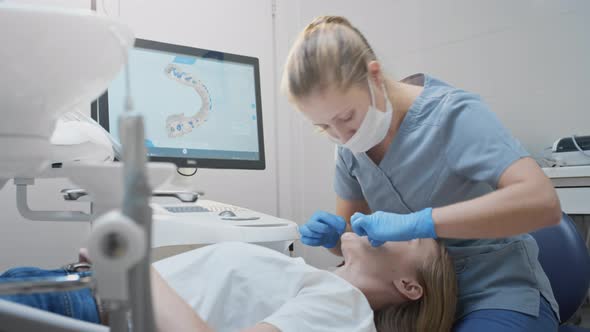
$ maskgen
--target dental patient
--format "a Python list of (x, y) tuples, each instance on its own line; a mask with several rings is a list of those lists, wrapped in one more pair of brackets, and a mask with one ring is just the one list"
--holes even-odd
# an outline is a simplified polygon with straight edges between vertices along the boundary
[[(250, 332), (303, 331), (450, 331), (454, 319), (457, 287), (452, 262), (444, 247), (433, 240), (425, 239), (406, 242), (389, 242), (378, 248), (371, 247), (366, 237), (360, 237), (352, 233), (345, 233), (341, 238), (344, 264), (333, 272), (319, 270), (308, 265), (300, 258), (292, 258), (267, 248), (245, 243), (221, 243), (197, 249), (153, 263), (152, 275), (153, 303), (159, 331), (246, 331)], [(99, 317), (95, 300), (89, 292), (72, 297), (81, 308), (95, 308), (94, 316)], [(6, 299), (37, 306), (22, 295)], [(44, 309), (64, 314), (65, 310), (53, 307)], [(63, 298), (63, 293), (36, 294)], [(86, 317), (78, 316), (77, 318), (93, 321)]]

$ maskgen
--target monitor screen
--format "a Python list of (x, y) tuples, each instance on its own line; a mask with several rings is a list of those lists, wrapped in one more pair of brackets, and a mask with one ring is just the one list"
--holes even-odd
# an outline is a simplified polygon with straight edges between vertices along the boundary
[[(259, 64), (256, 58), (152, 41), (137, 39), (134, 47), (129, 54), (129, 66), (131, 93), (135, 110), (144, 116), (146, 144), (150, 160), (173, 162), (180, 167), (254, 169), (265, 169)], [(126, 91), (124, 70), (110, 85), (107, 92), (93, 105), (93, 117), (119, 141), (118, 120), (124, 109)]]

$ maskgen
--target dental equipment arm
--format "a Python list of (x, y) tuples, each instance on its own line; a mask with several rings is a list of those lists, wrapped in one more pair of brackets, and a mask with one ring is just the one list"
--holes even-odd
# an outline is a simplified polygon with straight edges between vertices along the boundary
[(55, 332), (110, 332), (108, 328), (104, 326), (85, 322), (80, 320), (58, 315), (21, 304), (0, 300), (0, 325), (3, 331), (32, 331)]
[(70, 291), (87, 288), (92, 288), (94, 283), (91, 277), (83, 277), (74, 274), (66, 276), (31, 279), (24, 281), (6, 282), (0, 283), (0, 296), (18, 294), (30, 294), (48, 292)]
[(17, 209), (22, 216), (30, 220), (37, 221), (91, 221), (91, 215), (83, 212), (71, 211), (34, 211), (29, 208), (28, 203), (27, 186), (34, 184), (34, 179), (30, 178), (29, 179), (21, 178), (15, 178), (14, 181), (16, 188)]
[[(97, 211), (109, 211), (123, 202), (121, 212), (111, 211), (94, 221), (88, 245), (89, 254), (94, 266), (98, 295), (109, 304), (110, 323), (113, 331), (127, 331), (126, 313), (130, 308), (133, 329), (137, 331), (155, 332), (156, 328), (152, 304), (150, 281), (150, 251), (152, 234), (152, 211), (149, 205), (151, 189), (146, 172), (147, 153), (144, 143), (144, 129), (142, 116), (132, 111), (129, 100), (125, 112), (119, 119), (119, 130), (123, 148), (123, 168), (121, 173), (120, 164), (71, 165), (66, 167), (72, 180), (83, 187), (87, 188), (97, 202)], [(119, 175), (119, 180), (124, 182), (122, 198), (111, 192), (112, 187), (106, 186), (100, 172), (110, 179), (115, 174)]]
[(152, 302), (150, 278), (150, 254), (152, 234), (152, 210), (149, 205), (151, 191), (146, 174), (147, 152), (145, 145), (145, 136), (143, 118), (140, 114), (134, 112), (131, 99), (129, 71), (130, 66), (126, 65), (126, 74), (127, 98), (125, 107), (126, 111), (121, 117), (119, 123), (119, 133), (123, 148), (124, 174), (125, 188), (122, 213), (137, 223), (143, 229), (146, 241), (143, 246), (144, 255), (140, 260), (129, 272), (129, 281), (130, 295), (133, 300), (131, 304), (133, 329), (137, 331), (155, 332), (156, 328)]
[[(155, 197), (168, 197), (175, 198), (184, 203), (193, 203), (197, 201), (199, 197), (205, 194), (202, 192), (182, 191), (160, 190), (155, 190), (150, 194)], [(82, 197), (87, 196), (88, 192), (83, 189), (62, 189), (61, 192), (65, 201), (75, 201)]]
[(175, 198), (184, 203), (193, 203), (197, 201), (199, 197), (204, 195), (204, 192), (178, 191), (170, 191), (156, 190), (151, 194), (155, 197), (170, 197)]

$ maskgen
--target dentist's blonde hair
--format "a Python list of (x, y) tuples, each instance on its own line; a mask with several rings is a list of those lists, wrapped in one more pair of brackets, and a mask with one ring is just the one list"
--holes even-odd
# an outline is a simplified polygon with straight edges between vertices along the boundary
[(358, 84), (367, 87), (368, 71), (367, 64), (377, 59), (376, 55), (366, 39), (358, 29), (353, 26), (346, 18), (338, 16), (322, 16), (313, 20), (300, 34), (291, 49), (284, 68), (282, 83), (282, 89), (287, 95), (291, 101), (307, 96), (313, 91), (322, 91), (329, 87), (345, 91), (353, 85)]

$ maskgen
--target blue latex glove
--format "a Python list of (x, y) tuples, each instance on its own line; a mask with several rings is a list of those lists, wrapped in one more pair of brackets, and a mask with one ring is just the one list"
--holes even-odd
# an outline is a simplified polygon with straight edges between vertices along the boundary
[(344, 232), (346, 228), (346, 222), (342, 217), (323, 211), (317, 211), (309, 220), (307, 223), (299, 227), (299, 231), (301, 235), (301, 242), (310, 246), (323, 246), (327, 248), (332, 248), (336, 246), (341, 236)]
[(435, 231), (434, 224), (432, 217), (432, 208), (428, 208), (417, 212), (409, 214), (398, 214), (379, 211), (369, 215), (365, 215), (361, 213), (355, 213), (351, 218), (352, 229), (358, 236), (367, 236), (372, 246), (376, 247), (381, 245), (387, 241), (407, 241), (419, 238), (437, 238)]

